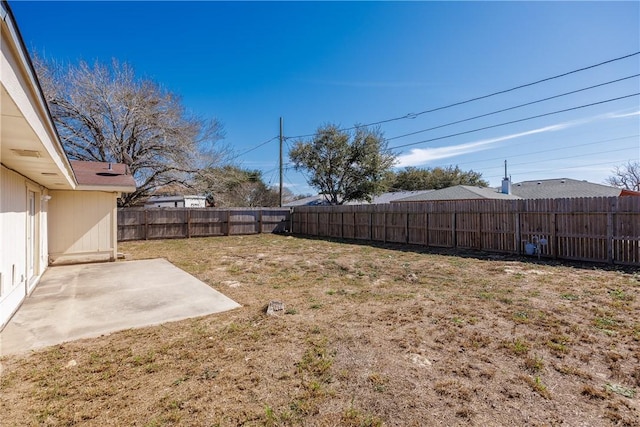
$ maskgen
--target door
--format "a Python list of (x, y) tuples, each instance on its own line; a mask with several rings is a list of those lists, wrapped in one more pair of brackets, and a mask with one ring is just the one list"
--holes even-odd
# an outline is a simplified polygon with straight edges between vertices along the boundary
[(27, 248), (26, 252), (27, 256), (26, 263), (27, 270), (26, 278), (27, 292), (29, 291), (35, 278), (35, 272), (37, 252), (37, 244), (38, 240), (36, 230), (36, 192), (28, 190), (27, 211)]

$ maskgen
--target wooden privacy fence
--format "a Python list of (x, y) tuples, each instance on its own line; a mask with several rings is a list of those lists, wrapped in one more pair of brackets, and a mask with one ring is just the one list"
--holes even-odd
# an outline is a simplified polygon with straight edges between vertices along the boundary
[(222, 209), (214, 208), (118, 208), (118, 241), (173, 238), (181, 238), (238, 235), (263, 233), (282, 232), (289, 230), (290, 208), (226, 208)]
[(291, 226), (294, 234), (413, 244), (438, 247), (472, 249), (517, 254), (526, 253), (528, 243), (545, 242), (538, 248), (541, 257), (597, 262), (605, 262), (640, 266), (640, 197), (607, 198), (546, 199), (542, 200), (472, 200), (396, 203), (381, 205), (372, 205), (295, 207), (292, 213)]

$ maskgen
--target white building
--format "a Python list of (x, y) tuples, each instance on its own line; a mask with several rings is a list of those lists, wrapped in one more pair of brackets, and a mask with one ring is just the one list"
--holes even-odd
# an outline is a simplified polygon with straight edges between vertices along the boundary
[(206, 196), (190, 195), (177, 195), (175, 196), (151, 196), (145, 204), (144, 208), (152, 208), (156, 207), (161, 208), (166, 207), (189, 208), (202, 208), (206, 207)]

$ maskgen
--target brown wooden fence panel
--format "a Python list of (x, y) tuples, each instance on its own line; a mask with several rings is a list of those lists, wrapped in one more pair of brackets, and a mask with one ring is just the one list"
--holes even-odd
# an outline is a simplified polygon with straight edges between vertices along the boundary
[(640, 197), (622, 197), (618, 198), (593, 198), (526, 200), (483, 200), (394, 203), (386, 205), (373, 205), (318, 207), (297, 207), (293, 209), (294, 233), (322, 236), (340, 237), (451, 248), (466, 248), (505, 253), (525, 254), (532, 244), (542, 243), (537, 248), (540, 257), (636, 265), (640, 265)]
[(372, 240), (371, 229), (371, 213), (367, 212), (358, 211), (354, 213), (354, 220), (355, 238), (362, 240)]
[(146, 239), (173, 238), (183, 238), (187, 237), (186, 224), (186, 213), (184, 209), (178, 210), (173, 210), (158, 208), (150, 208), (147, 213), (147, 224)]
[(407, 214), (403, 212), (386, 211), (385, 234), (385, 241), (396, 243), (407, 243)]
[(226, 211), (220, 210), (212, 210), (192, 209), (189, 211), (190, 217), (190, 237), (221, 236), (225, 235), (227, 214)]
[(119, 241), (132, 240), (140, 240), (146, 238), (146, 231), (145, 210), (125, 210), (119, 209), (117, 215), (118, 232), (117, 236)]
[(428, 245), (431, 246), (452, 248), (455, 246), (454, 239), (454, 231), (455, 213), (430, 213), (428, 216), (428, 227), (427, 231), (428, 239)]
[(290, 227), (290, 208), (235, 208), (227, 209), (207, 208), (203, 209), (177, 208), (119, 208), (118, 213), (118, 241), (132, 240), (178, 238), (233, 235), (288, 231)]
[(414, 244), (427, 244), (426, 235), (427, 227), (426, 222), (427, 214), (424, 212), (418, 212), (414, 211), (408, 213), (407, 222), (407, 243)]

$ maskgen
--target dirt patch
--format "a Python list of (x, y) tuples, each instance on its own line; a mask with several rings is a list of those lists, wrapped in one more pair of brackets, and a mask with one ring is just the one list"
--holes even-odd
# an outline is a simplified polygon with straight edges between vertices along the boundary
[[(126, 243), (119, 246), (132, 259), (164, 257), (244, 306), (231, 312), (63, 344), (22, 357), (3, 357), (0, 402), (3, 425), (253, 425), (365, 426), (386, 425), (640, 425), (639, 404), (640, 384), (640, 276), (632, 273), (501, 259), (484, 259), (418, 252), (415, 247), (376, 247), (340, 242), (267, 235)], [(284, 314), (268, 317), (265, 309), (270, 301), (284, 302)]]

